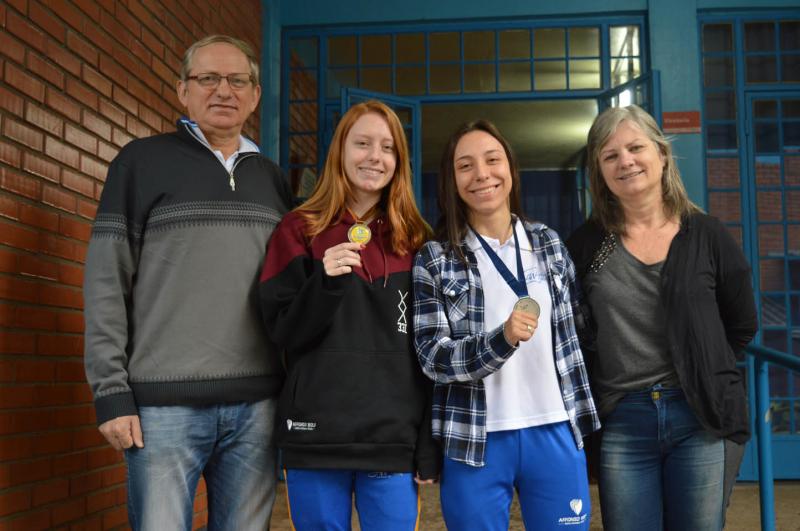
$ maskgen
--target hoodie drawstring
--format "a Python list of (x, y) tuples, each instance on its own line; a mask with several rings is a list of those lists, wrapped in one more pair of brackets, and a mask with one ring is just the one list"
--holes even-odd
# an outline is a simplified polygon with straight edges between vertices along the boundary
[(388, 283), (388, 263), (386, 254), (384, 249), (383, 242), (383, 232), (384, 234), (383, 226), (383, 222), (382, 218), (377, 220), (379, 236), (378, 240), (379, 246), (382, 256), (384, 269), (383, 268), (384, 279), (384, 283), (383, 287), (386, 288)]

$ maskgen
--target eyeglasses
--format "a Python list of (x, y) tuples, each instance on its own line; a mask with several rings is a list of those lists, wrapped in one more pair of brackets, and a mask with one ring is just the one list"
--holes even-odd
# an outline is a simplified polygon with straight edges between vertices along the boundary
[(241, 90), (246, 88), (254, 81), (251, 74), (241, 73), (237, 73), (225, 75), (221, 75), (216, 73), (204, 73), (187, 77), (186, 80), (195, 80), (201, 87), (208, 88), (217, 88), (222, 79), (226, 79), (230, 87), (235, 90)]

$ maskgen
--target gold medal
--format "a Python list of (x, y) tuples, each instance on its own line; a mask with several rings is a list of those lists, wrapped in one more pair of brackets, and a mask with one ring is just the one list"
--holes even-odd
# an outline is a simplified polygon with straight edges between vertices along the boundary
[(520, 298), (515, 304), (513, 308), (514, 311), (521, 311), (528, 314), (532, 315), (538, 318), (540, 314), (540, 307), (538, 303), (531, 297), (526, 296)]
[(348, 239), (350, 242), (365, 245), (370, 241), (371, 237), (371, 231), (369, 227), (365, 224), (361, 223), (356, 223), (350, 227), (347, 233)]

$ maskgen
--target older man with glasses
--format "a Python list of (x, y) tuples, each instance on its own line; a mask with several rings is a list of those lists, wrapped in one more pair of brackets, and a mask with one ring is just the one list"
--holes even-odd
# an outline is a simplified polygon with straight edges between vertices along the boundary
[(186, 52), (176, 90), (188, 116), (178, 121), (176, 132), (135, 140), (123, 148), (111, 164), (95, 220), (85, 269), (86, 373), (93, 392), (100, 432), (116, 450), (124, 450), (128, 469), (128, 513), (133, 529), (192, 529), (194, 493), (201, 474), (205, 477), (208, 495), (208, 530), (260, 530), (267, 529), (275, 493), (275, 456), (272, 442), (276, 398), (283, 381), (278, 355), (265, 336), (255, 295), (268, 237), (293, 200), (289, 187), (275, 163), (260, 155), (256, 144), (242, 135), (242, 126), (259, 103), (258, 62), (249, 45), (237, 39), (217, 34), (197, 41)]

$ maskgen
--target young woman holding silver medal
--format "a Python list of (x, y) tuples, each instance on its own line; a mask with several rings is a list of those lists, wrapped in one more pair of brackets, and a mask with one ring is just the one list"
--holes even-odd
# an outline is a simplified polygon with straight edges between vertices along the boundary
[(414, 203), (408, 147), (400, 121), (392, 110), (377, 101), (357, 104), (343, 115), (334, 134), (327, 160), (314, 192), (305, 204), (285, 216), (272, 235), (262, 275), (260, 290), (264, 318), (270, 337), (286, 351), (287, 380), (279, 401), (277, 438), (286, 470), (287, 497), (294, 530), (349, 530), (353, 498), (363, 530), (410, 531), (417, 528), (419, 511), (418, 484), (433, 482), (438, 476), (441, 456), (430, 430), (430, 383), (421, 372), (411, 344), (411, 267), (414, 253), (429, 236), (429, 230)]
[(414, 325), (416, 350), (425, 375), (434, 380), (433, 433), (440, 440), (444, 453), (440, 492), (443, 515), (449, 530), (507, 530), (514, 490), (519, 496), (523, 519), (527, 529), (588, 529), (591, 510), (582, 438), (599, 427), (575, 328), (578, 296), (573, 264), (557, 234), (542, 224), (523, 220), (520, 207), (520, 181), (516, 163), (508, 143), (491, 123), (482, 120), (462, 125), (451, 137), (443, 153), (438, 188), (442, 216), (434, 240), (422, 247), (414, 262)]

